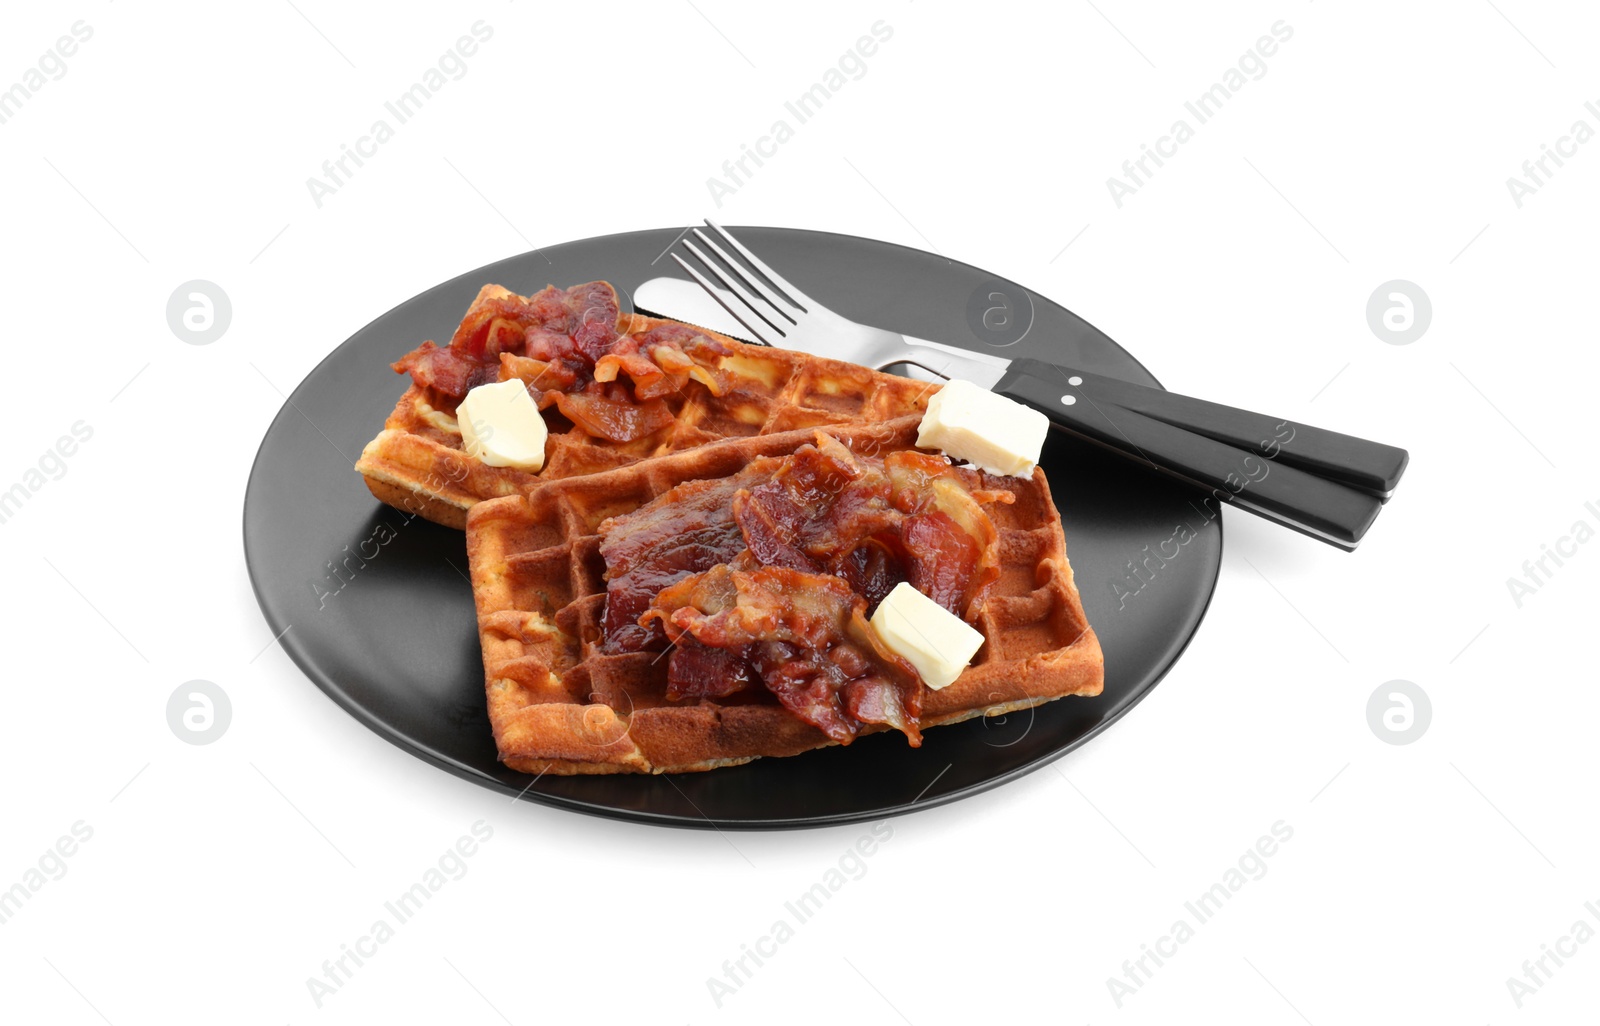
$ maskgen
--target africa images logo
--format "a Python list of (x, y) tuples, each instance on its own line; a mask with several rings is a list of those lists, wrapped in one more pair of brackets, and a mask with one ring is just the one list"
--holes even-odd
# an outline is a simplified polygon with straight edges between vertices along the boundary
[[(1581, 517), (1573, 522), (1567, 533), (1555, 539), (1553, 543), (1541, 543), (1539, 556), (1524, 561), (1521, 568), (1524, 576), (1520, 579), (1511, 575), (1505, 583), (1510, 596), (1517, 609), (1523, 608), (1525, 599), (1534, 595), (1550, 582), (1567, 561), (1577, 556), (1583, 546), (1596, 536), (1595, 526)], [(1600, 502), (1585, 503), (1585, 512), (1600, 524)]]
[(341, 154), (322, 163), (322, 177), (308, 176), (306, 184), (310, 198), (319, 210), (327, 199), (351, 182), (356, 171), (364, 166), (366, 160), (377, 156), (380, 147), (395, 138), (397, 126), (403, 125), (419, 114), (426, 104), (452, 81), (461, 81), (469, 72), (468, 60), (478, 53), (480, 46), (493, 39), (495, 28), (481, 19), (470, 26), (471, 35), (462, 35), (443, 53), (434, 66), (427, 67), (412, 84), (393, 99), (384, 103), (384, 109), (394, 123), (386, 117), (376, 118), (366, 133), (357, 137), (354, 145), (341, 143)]
[(1194, 899), (1183, 904), (1185, 915), (1176, 919), (1166, 932), (1150, 943), (1141, 943), (1141, 954), (1122, 961), (1122, 976), (1107, 976), (1106, 983), (1109, 995), (1118, 1009), (1155, 977), (1156, 972), (1179, 953), (1181, 948), (1196, 937), (1199, 929), (1213, 920), (1233, 897), (1252, 882), (1262, 880), (1269, 872), (1269, 860), (1294, 837), (1294, 828), (1282, 819), (1270, 826), (1270, 836), (1263, 834), (1220, 877)]

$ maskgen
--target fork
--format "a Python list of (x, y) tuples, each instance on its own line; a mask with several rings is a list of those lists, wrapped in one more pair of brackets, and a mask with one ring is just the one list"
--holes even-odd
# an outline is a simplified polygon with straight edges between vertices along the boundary
[[(715, 238), (698, 228), (680, 242), (704, 271), (675, 251), (672, 258), (759, 342), (880, 369), (910, 363), (943, 378), (961, 378), (1044, 412), (1055, 426), (1204, 490), (1215, 501), (1231, 504), (1346, 550), (1354, 550), (1399, 482), (1409, 460), (1406, 450), (1324, 429), (1130, 383), (1036, 359), (1007, 359), (913, 337), (846, 319), (804, 293), (710, 219), (705, 220)], [(672, 285), (668, 278), (649, 285)]]

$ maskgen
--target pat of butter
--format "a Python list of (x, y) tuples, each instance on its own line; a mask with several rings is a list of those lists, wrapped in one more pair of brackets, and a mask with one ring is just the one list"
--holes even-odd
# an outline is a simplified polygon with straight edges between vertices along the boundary
[(928, 687), (938, 690), (954, 682), (985, 641), (981, 633), (906, 582), (900, 582), (880, 603), (870, 620), (871, 625), (886, 647), (903, 657), (915, 667)]
[(1036, 465), (1049, 429), (1049, 419), (1042, 413), (961, 379), (952, 379), (930, 399), (919, 429), (917, 445), (923, 448), (935, 448), (993, 474), (1016, 476), (1029, 476)]
[(473, 388), (457, 407), (457, 418), (466, 452), (489, 466), (506, 467), (527, 471), (538, 471), (544, 464), (547, 429), (540, 412), (521, 381), (514, 379)]

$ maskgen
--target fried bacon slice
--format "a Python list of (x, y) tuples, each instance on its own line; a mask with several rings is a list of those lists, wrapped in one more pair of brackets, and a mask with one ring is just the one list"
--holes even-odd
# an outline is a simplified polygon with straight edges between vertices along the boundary
[(687, 482), (667, 491), (636, 511), (606, 520), (601, 527), (600, 553), (606, 565), (607, 598), (603, 622), (605, 651), (614, 653), (656, 651), (666, 647), (667, 639), (660, 627), (640, 621), (659, 591), (684, 578), (735, 559), (747, 546), (730, 509), (734, 493), (769, 476), (779, 459), (764, 459), (754, 461), (738, 474), (727, 478)]
[(1014, 500), (1009, 491), (969, 491), (962, 476), (942, 457), (900, 450), (881, 457), (854, 453), (831, 436), (818, 432), (817, 441), (788, 456), (756, 460), (732, 477), (682, 484), (629, 514), (609, 519), (599, 527), (608, 584), (604, 623), (606, 651), (653, 651), (672, 641), (667, 697), (672, 700), (717, 699), (764, 688), (787, 708), (837, 741), (848, 741), (868, 723), (901, 728), (916, 744), (921, 681), (911, 665), (883, 648), (865, 619), (896, 584), (906, 580), (954, 614), (975, 621), (989, 587), (999, 576), (998, 533), (981, 505)]
[(716, 367), (716, 358), (730, 354), (727, 347), (688, 325), (669, 323), (656, 325), (642, 332), (622, 337), (595, 363), (593, 379), (602, 383), (615, 380), (620, 372), (632, 379), (635, 398), (645, 400), (662, 397), (681, 391), (690, 380), (697, 380), (717, 396), (724, 395), (730, 384), (728, 375)]
[(665, 402), (659, 399), (636, 403), (625, 386), (606, 387), (592, 382), (583, 391), (565, 392), (553, 391), (547, 392), (560, 412), (588, 435), (619, 443), (631, 442), (650, 435), (673, 423), (675, 415)]
[(981, 503), (1013, 501), (1011, 492), (970, 492), (945, 458), (913, 451), (895, 451), (880, 459), (859, 456), (830, 436), (819, 433), (817, 445), (799, 449), (769, 481), (733, 497), (733, 512), (750, 550), (761, 563), (841, 576), (868, 599), (870, 610), (900, 581), (906, 580), (951, 612), (973, 622), (989, 588), (999, 576), (998, 535)]
[(664, 588), (642, 620), (659, 622), (678, 647), (669, 668), (668, 699), (726, 696), (758, 678), (782, 705), (838, 742), (848, 745), (866, 724), (884, 724), (903, 731), (914, 746), (919, 745), (920, 679), (909, 662), (884, 647), (866, 619), (866, 601), (838, 577), (773, 566), (740, 571), (723, 564)]
[(475, 302), (445, 349), (430, 340), (392, 365), (398, 373), (409, 373), (415, 383), (459, 402), (473, 386), (498, 380), (500, 353), (529, 356), (560, 364), (575, 376), (589, 372), (597, 358), (618, 338), (619, 301), (610, 284), (599, 280), (563, 290), (549, 286), (529, 298), (508, 294)]
[(680, 393), (694, 379), (720, 396), (730, 384), (718, 361), (730, 352), (723, 344), (686, 325), (662, 324), (633, 335), (618, 334), (619, 302), (612, 285), (599, 280), (563, 290), (549, 286), (529, 298), (508, 294), (475, 302), (446, 348), (429, 341), (392, 365), (397, 372), (410, 374), (414, 383), (433, 392), (451, 406), (480, 384), (515, 379), (524, 381), (541, 411), (553, 407), (589, 436), (619, 443), (637, 441), (670, 426), (676, 416), (665, 398)]

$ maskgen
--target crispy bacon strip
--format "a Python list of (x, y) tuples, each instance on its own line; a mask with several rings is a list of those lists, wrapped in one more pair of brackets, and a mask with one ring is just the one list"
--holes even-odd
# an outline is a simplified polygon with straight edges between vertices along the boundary
[(611, 652), (655, 651), (665, 647), (667, 640), (659, 626), (641, 624), (641, 618), (661, 590), (688, 576), (733, 560), (747, 547), (729, 508), (734, 492), (769, 475), (779, 460), (765, 459), (752, 462), (739, 474), (728, 478), (688, 482), (669, 490), (635, 511), (605, 520), (600, 527), (600, 553), (606, 564), (607, 599), (603, 621), (605, 651)]
[(607, 564), (606, 649), (641, 652), (677, 643), (667, 668), (669, 700), (719, 699), (762, 686), (796, 715), (843, 742), (869, 724), (888, 724), (903, 730), (916, 744), (921, 686), (914, 667), (883, 648), (865, 618), (896, 584), (906, 580), (946, 608), (973, 621), (998, 573), (998, 534), (981, 504), (1012, 501), (1011, 492), (968, 492), (962, 476), (943, 458), (905, 450), (879, 458), (855, 454), (831, 436), (818, 432), (817, 442), (785, 457), (756, 460), (735, 476), (679, 485), (639, 509), (601, 524), (601, 553)]
[(730, 386), (729, 376), (718, 368), (718, 359), (731, 353), (727, 347), (687, 325), (662, 323), (643, 332), (621, 338), (595, 365), (593, 376), (597, 382), (615, 381), (619, 373), (625, 373), (634, 382), (634, 397), (643, 400), (670, 395), (681, 391), (690, 380), (698, 380), (717, 396), (724, 394)]
[(596, 358), (618, 338), (619, 303), (614, 289), (607, 282), (592, 282), (562, 290), (549, 286), (529, 298), (508, 294), (476, 302), (463, 319), (446, 348), (438, 348), (431, 340), (392, 365), (397, 372), (410, 374), (415, 382), (457, 402), (475, 386), (498, 379), (500, 353), (505, 352), (562, 363), (573, 372), (587, 374)]
[[(752, 553), (764, 564), (838, 575), (848, 581), (875, 606), (899, 580), (906, 580), (950, 611), (973, 622), (990, 586), (999, 577), (998, 535), (990, 519), (945, 458), (913, 451), (894, 451), (881, 460), (858, 456), (829, 435), (819, 433), (817, 446), (803, 448), (790, 457), (770, 481), (735, 495), (732, 509)], [(1013, 502), (1010, 492), (981, 492), (984, 501)]]
[(554, 403), (564, 415), (588, 435), (619, 443), (631, 442), (655, 433), (672, 424), (675, 418), (673, 412), (662, 399), (653, 399), (643, 402), (632, 401), (625, 386), (609, 388), (591, 386), (580, 392), (556, 393)]
[(524, 380), (541, 411), (554, 406), (579, 429), (594, 437), (618, 443), (634, 442), (667, 428), (676, 416), (665, 399), (681, 392), (693, 380), (721, 396), (731, 385), (718, 363), (730, 350), (704, 333), (684, 325), (662, 324), (628, 337), (618, 334), (619, 306), (615, 291), (607, 282), (593, 282), (562, 290), (550, 286), (528, 298), (507, 294), (475, 303), (444, 349), (430, 340), (392, 365), (397, 372), (410, 374), (415, 383), (436, 393), (447, 404), (460, 401), (473, 387), (498, 380)]
[[(671, 660), (690, 663), (696, 674), (669, 671), (668, 699), (729, 694), (727, 680), (702, 682), (698, 672), (733, 669), (733, 679), (742, 688), (753, 672), (788, 710), (846, 745), (868, 724), (884, 724), (903, 731), (914, 746), (919, 745), (920, 679), (909, 662), (884, 647), (866, 620), (866, 601), (837, 577), (769, 566), (743, 572), (723, 564), (664, 588), (640, 622), (660, 622), (668, 637), (679, 645)], [(721, 650), (736, 658), (708, 659), (703, 648)]]

